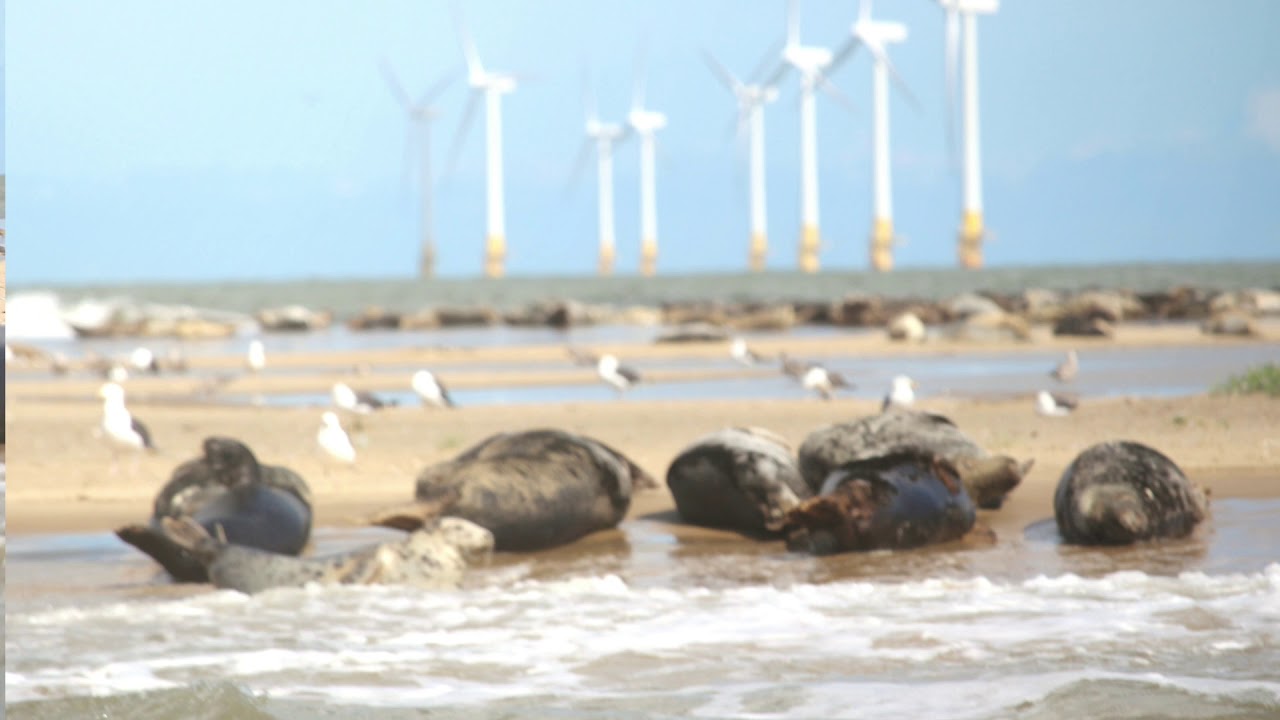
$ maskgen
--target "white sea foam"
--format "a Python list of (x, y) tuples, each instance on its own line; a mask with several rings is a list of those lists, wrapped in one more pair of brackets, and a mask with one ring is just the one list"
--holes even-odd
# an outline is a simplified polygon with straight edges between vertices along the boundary
[(20, 292), (6, 297), (6, 322), (5, 333), (6, 339), (19, 340), (52, 339), (70, 339), (74, 337), (73, 328), (63, 319), (63, 312), (58, 296), (50, 292)]
[(1259, 572), (1233, 575), (1190, 573), (1169, 577), (1127, 571), (1096, 578), (1066, 575), (1005, 583), (984, 578), (704, 588), (633, 587), (614, 575), (548, 581), (522, 580), (451, 592), (429, 593), (398, 587), (311, 588), (274, 591), (253, 597), (221, 591), (177, 601), (128, 603), (12, 614), (7, 625), (7, 690), (10, 703), (49, 697), (127, 693), (217, 678), (238, 683), (261, 695), (373, 706), (484, 703), (529, 696), (638, 698), (656, 694), (686, 693), (695, 714), (748, 715), (764, 680), (793, 714), (836, 717), (882, 713), (961, 718), (1034, 700), (1076, 682), (1110, 678), (1210, 695), (1254, 694), (1280, 706), (1280, 684), (1267, 674), (1280, 663), (1280, 564)]

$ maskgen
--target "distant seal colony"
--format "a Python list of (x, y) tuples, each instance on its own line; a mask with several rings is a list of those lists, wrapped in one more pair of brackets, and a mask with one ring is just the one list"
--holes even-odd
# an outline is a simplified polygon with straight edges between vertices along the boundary
[(118, 528), (115, 535), (158, 561), (172, 577), (183, 582), (203, 582), (208, 579), (204, 564), (198, 561), (184, 548), (174, 543), (162, 528), (162, 519), (189, 517), (211, 534), (231, 543), (287, 555), (298, 555), (309, 542), (312, 518), (310, 489), (302, 478), (288, 468), (260, 464), (247, 445), (233, 438), (212, 436), (202, 441), (203, 456), (180, 464), (156, 496), (150, 523), (130, 525)]
[(371, 519), (374, 524), (412, 531), (438, 516), (462, 517), (491, 531), (498, 551), (531, 551), (563, 545), (592, 532), (615, 527), (627, 513), (635, 489), (657, 487), (653, 478), (620, 452), (592, 438), (552, 429), (540, 429), (494, 435), (452, 459), (423, 469), (416, 481), (416, 502), (380, 513)]
[(1120, 545), (1156, 538), (1179, 538), (1190, 534), (1208, 514), (1208, 501), (1203, 491), (1189, 480), (1172, 460), (1154, 449), (1136, 442), (1114, 441), (1094, 445), (1077, 456), (1061, 476), (1054, 497), (1054, 515), (1061, 536), (1068, 543), (1087, 545)]
[(251, 594), (282, 587), (298, 587), (308, 584), (405, 584), (432, 589), (457, 588), (466, 567), (487, 559), (493, 548), (493, 535), (487, 530), (460, 518), (443, 518), (427, 523), (401, 540), (382, 543), (330, 556), (317, 558), (299, 558), (229, 543), (212, 536), (194, 519), (166, 517), (162, 522), (164, 532), (206, 569), (209, 580), (215, 587)]

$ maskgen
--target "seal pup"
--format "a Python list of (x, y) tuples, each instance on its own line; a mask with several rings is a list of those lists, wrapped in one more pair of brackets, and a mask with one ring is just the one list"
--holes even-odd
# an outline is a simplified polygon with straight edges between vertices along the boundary
[(374, 514), (370, 523), (410, 531), (435, 517), (448, 516), (462, 517), (492, 531), (497, 551), (531, 551), (563, 545), (594, 531), (615, 527), (627, 513), (635, 489), (657, 487), (655, 480), (620, 452), (592, 438), (551, 428), (493, 435), (450, 460), (425, 468), (416, 479), (415, 502)]
[(822, 555), (843, 552), (882, 549), (906, 549), (958, 539), (974, 527), (976, 511), (956, 468), (945, 459), (923, 452), (902, 451), (844, 464), (835, 469), (825, 481), (823, 494), (805, 501), (787, 514), (783, 528), (788, 549)]
[(323, 557), (299, 558), (226, 542), (189, 518), (164, 518), (163, 530), (173, 542), (183, 548), (205, 567), (209, 581), (216, 587), (252, 594), (275, 588), (298, 587), (311, 583), (326, 585), (347, 584), (403, 584), (432, 589), (454, 588), (458, 586), (467, 567), (488, 559), (493, 547), (493, 535), (487, 530), (464, 519), (448, 517), (433, 521), (400, 539)]
[(813, 494), (801, 477), (790, 447), (782, 438), (763, 428), (746, 427), (723, 429), (700, 438), (680, 453), (668, 467), (666, 481), (682, 520), (691, 524), (727, 528), (753, 535), (771, 535), (780, 531), (787, 512)]
[(1156, 538), (1177, 538), (1187, 536), (1208, 515), (1208, 500), (1203, 490), (1189, 480), (1172, 460), (1149, 446), (1130, 441), (1113, 441), (1094, 445), (1077, 456), (1061, 475), (1054, 497), (1055, 520), (1064, 542), (1085, 545), (1121, 545)]
[(185, 462), (175, 468), (170, 479), (157, 494), (150, 523), (127, 525), (116, 530), (117, 537), (153, 558), (176, 580), (183, 582), (202, 582), (208, 579), (204, 567), (165, 534), (161, 524), (164, 518), (191, 518), (209, 531), (221, 533), (228, 541), (276, 553), (298, 555), (309, 543), (312, 518), (310, 489), (297, 473), (285, 467), (260, 464), (250, 449), (235, 438), (212, 436), (202, 442), (202, 456)]
[(887, 411), (848, 422), (825, 426), (811, 432), (798, 449), (798, 464), (803, 478), (815, 493), (821, 493), (823, 485), (833, 469), (845, 463), (905, 451), (924, 453), (946, 459), (959, 473), (973, 502), (982, 509), (999, 509), (1006, 497), (1032, 468), (1033, 460), (1019, 462), (1009, 456), (993, 456), (960, 431), (951, 420), (941, 415), (890, 406)]

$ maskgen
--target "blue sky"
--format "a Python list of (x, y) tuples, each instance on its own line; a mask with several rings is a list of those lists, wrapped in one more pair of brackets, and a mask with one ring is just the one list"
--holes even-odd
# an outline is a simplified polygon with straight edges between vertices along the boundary
[[(445, 2), (211, 1), (207, 2), (44, 0), (7, 3), (5, 15), (5, 170), (8, 176), (9, 276), (15, 284), (412, 275), (417, 256), (416, 201), (403, 181), (404, 116), (377, 71), (385, 57), (414, 96), (462, 59)], [(1054, 3), (1006, 0), (999, 14), (980, 19), (982, 118), (990, 265), (1279, 258), (1280, 242), (1280, 4), (1267, 0), (1076, 0)], [(780, 0), (540, 0), (473, 0), (462, 9), (486, 66), (532, 76), (504, 104), (510, 274), (591, 273), (596, 263), (594, 167), (567, 186), (582, 137), (581, 64), (591, 62), (601, 115), (621, 119), (628, 107), (638, 46), (646, 42), (649, 105), (668, 114), (669, 126), (659, 135), (658, 196), (662, 272), (730, 271), (745, 268), (747, 227), (745, 155), (731, 135), (735, 104), (698, 57), (704, 48), (744, 75), (784, 33), (785, 3)], [(899, 266), (952, 266), (961, 190), (946, 144), (942, 13), (928, 0), (880, 0), (874, 14), (908, 24), (911, 36), (890, 52), (921, 103), (917, 111), (897, 96), (891, 106)], [(832, 76), (857, 107), (851, 112), (822, 96), (818, 108), (824, 268), (865, 269), (870, 212), (870, 67), (862, 55)], [(433, 138), (441, 274), (478, 275), (484, 229), (482, 122), (470, 129), (454, 173), (439, 177), (468, 92), (460, 76), (441, 98)], [(799, 221), (797, 95), (792, 78), (767, 112), (770, 266), (794, 269)], [(619, 270), (633, 273), (638, 264), (638, 150), (633, 143), (617, 152)], [(836, 45), (844, 39), (858, 7), (854, 1), (808, 0), (801, 9), (805, 44)]]

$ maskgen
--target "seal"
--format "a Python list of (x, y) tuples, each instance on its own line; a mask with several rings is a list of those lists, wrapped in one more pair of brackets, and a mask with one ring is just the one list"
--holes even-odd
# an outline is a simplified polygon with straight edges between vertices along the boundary
[(245, 444), (233, 438), (212, 436), (202, 442), (203, 456), (180, 464), (157, 494), (150, 523), (127, 525), (116, 530), (116, 536), (158, 561), (172, 577), (181, 582), (206, 582), (206, 569), (183, 548), (175, 544), (162, 529), (161, 521), (165, 518), (190, 517), (211, 533), (218, 533), (230, 542), (271, 552), (292, 555), (300, 554), (309, 541), (312, 521), (311, 494), (306, 482), (289, 468), (261, 464)]
[(726, 428), (700, 438), (680, 453), (668, 467), (666, 481), (682, 520), (691, 524), (732, 529), (751, 535), (775, 535), (780, 531), (786, 513), (813, 494), (801, 477), (790, 447), (782, 438), (762, 428)]
[(252, 594), (275, 588), (298, 587), (311, 583), (326, 585), (345, 584), (403, 584), (432, 589), (453, 588), (459, 586), (466, 567), (488, 559), (493, 547), (493, 535), (487, 530), (460, 518), (443, 518), (429, 523), (399, 540), (382, 543), (324, 557), (299, 558), (230, 543), (209, 534), (203, 526), (190, 517), (166, 517), (160, 522), (166, 535), (205, 567), (210, 582), (216, 587)]
[(446, 516), (462, 517), (493, 532), (496, 551), (531, 551), (563, 545), (592, 532), (615, 527), (627, 513), (634, 490), (658, 486), (653, 478), (622, 453), (592, 438), (549, 428), (493, 435), (450, 460), (425, 468), (416, 479), (415, 502), (375, 514), (370, 520), (373, 524), (412, 531), (431, 518)]
[(906, 549), (958, 539), (974, 527), (976, 512), (955, 467), (947, 459), (925, 453), (905, 451), (847, 463), (837, 468), (826, 481), (827, 489), (822, 496), (809, 499), (787, 514), (783, 528), (788, 549), (820, 555), (880, 549)]
[(822, 486), (834, 469), (849, 461), (864, 460), (899, 452), (911, 452), (936, 456), (947, 460), (959, 473), (970, 497), (977, 506), (984, 509), (998, 509), (1035, 463), (1032, 459), (1021, 463), (1008, 456), (993, 456), (960, 431), (946, 416), (889, 405), (881, 414), (819, 428), (808, 435), (798, 451), (798, 464), (802, 477), (815, 493), (822, 493)]
[(1172, 460), (1149, 446), (1129, 441), (1113, 441), (1094, 445), (1077, 456), (1061, 475), (1054, 497), (1054, 515), (1060, 534), (1067, 543), (1086, 545), (1121, 545), (1149, 539), (1185, 537), (1208, 515), (1208, 500), (1203, 490), (1189, 480)]

